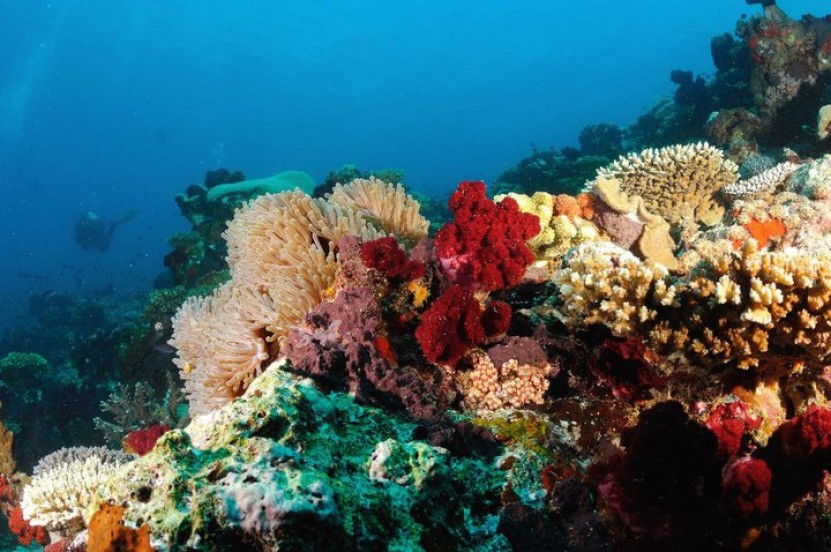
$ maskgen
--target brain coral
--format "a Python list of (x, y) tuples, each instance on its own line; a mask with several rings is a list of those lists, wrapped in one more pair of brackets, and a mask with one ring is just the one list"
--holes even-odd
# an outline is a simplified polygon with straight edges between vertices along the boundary
[(724, 209), (715, 193), (738, 179), (738, 168), (732, 161), (725, 159), (721, 151), (705, 143), (700, 142), (695, 144), (670, 146), (659, 149), (647, 149), (637, 154), (631, 153), (618, 159), (608, 166), (597, 171), (597, 178), (620, 180), (622, 192), (642, 197), (649, 211), (658, 214), (671, 223), (678, 223), (685, 219), (692, 219), (705, 225), (714, 225), (722, 219)]
[(347, 233), (368, 241), (398, 231), (413, 239), (419, 236), (427, 221), (418, 215), (418, 205), (399, 188), (376, 180), (358, 181), (337, 189), (328, 200), (312, 198), (298, 191), (261, 196), (237, 211), (223, 236), (228, 244), (228, 260), (232, 279), (209, 296), (188, 299), (173, 318), (173, 337), (169, 343), (178, 350), (174, 362), (180, 370), (192, 414), (203, 414), (227, 403), (241, 395), (269, 359), (277, 358), (288, 334), (321, 299), (322, 293), (333, 284), (338, 267), (334, 244)]

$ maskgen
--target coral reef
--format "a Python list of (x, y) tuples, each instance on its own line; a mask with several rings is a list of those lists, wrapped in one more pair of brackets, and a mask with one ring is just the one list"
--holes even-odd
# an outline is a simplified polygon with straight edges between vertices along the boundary
[[(521, 472), (532, 457), (518, 454), (512, 468), (505, 470), (481, 460), (455, 458), (442, 449), (411, 439), (415, 425), (373, 408), (360, 406), (344, 393), (322, 394), (310, 381), (295, 378), (275, 365), (266, 370), (239, 400), (210, 415), (196, 418), (186, 430), (167, 433), (151, 453), (119, 469), (99, 499), (126, 505), (125, 521), (147, 523), (153, 543), (166, 549), (198, 547), (209, 550), (246, 541), (257, 549), (304, 548), (323, 550), (392, 547), (431, 549), (452, 541), (468, 548), (490, 543), (506, 548), (506, 541), (495, 532), (500, 508), (499, 494), (511, 475)], [(521, 492), (519, 479), (513, 485)]]
[(173, 318), (174, 333), (170, 343), (177, 348), (178, 356), (174, 361), (180, 370), (192, 414), (204, 413), (228, 402), (242, 393), (270, 359), (275, 358), (289, 333), (321, 299), (324, 292), (333, 282), (337, 266), (336, 253), (328, 246), (344, 235), (353, 234), (365, 239), (380, 237), (386, 232), (415, 239), (426, 234), (427, 222), (418, 215), (418, 206), (403, 193), (402, 188), (371, 179), (336, 188), (328, 200), (314, 199), (298, 191), (262, 196), (238, 211), (225, 232), (232, 280), (207, 297), (190, 298)]

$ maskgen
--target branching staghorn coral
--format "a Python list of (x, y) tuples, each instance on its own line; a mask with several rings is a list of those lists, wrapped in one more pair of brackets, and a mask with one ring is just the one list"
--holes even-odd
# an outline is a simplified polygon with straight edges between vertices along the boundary
[(105, 441), (111, 446), (121, 446), (123, 438), (130, 432), (153, 425), (163, 424), (173, 428), (177, 423), (177, 407), (182, 395), (181, 391), (172, 380), (172, 376), (168, 374), (168, 390), (163, 400), (156, 397), (153, 388), (146, 382), (139, 382), (133, 385), (125, 384), (119, 384), (117, 390), (110, 394), (108, 398), (100, 403), (101, 410), (111, 416), (111, 421), (96, 417), (93, 421), (96, 428), (103, 433)]
[(831, 250), (811, 251), (789, 248), (779, 251), (757, 251), (755, 240), (745, 243), (739, 251), (728, 251), (702, 264), (682, 278), (669, 278), (666, 272), (649, 261), (641, 261), (629, 253), (609, 244), (584, 244), (574, 250), (554, 278), (559, 287), (563, 319), (568, 325), (604, 324), (619, 336), (643, 335), (648, 345), (661, 355), (684, 355), (689, 362), (699, 365), (746, 368), (780, 363), (795, 371), (807, 368), (820, 369), (831, 357)]
[(724, 210), (716, 196), (717, 192), (738, 179), (738, 168), (732, 161), (725, 159), (721, 151), (704, 142), (694, 144), (669, 146), (659, 149), (647, 149), (639, 153), (622, 156), (610, 165), (597, 171), (597, 179), (619, 179), (622, 191), (631, 196), (641, 196), (650, 212), (660, 215), (670, 223), (678, 223), (685, 219), (692, 219), (704, 225), (712, 225), (721, 220)]
[(324, 292), (333, 285), (338, 266), (334, 244), (345, 235), (355, 235), (365, 241), (400, 232), (414, 239), (426, 230), (426, 221), (418, 215), (418, 205), (398, 188), (374, 179), (358, 181), (337, 189), (328, 200), (314, 199), (298, 191), (262, 196), (239, 210), (223, 235), (228, 242), (228, 259), (232, 280), (215, 291), (211, 296), (189, 298), (173, 318), (173, 336), (170, 342), (179, 351), (175, 362), (184, 381), (191, 415), (203, 414), (226, 404), (241, 395), (268, 362), (278, 357), (289, 333), (322, 298)]
[(51, 531), (57, 531), (69, 537), (84, 528), (86, 510), (91, 506), (97, 493), (107, 486), (109, 478), (128, 457), (124, 454), (102, 448), (73, 447), (69, 449), (62, 449), (43, 458), (35, 469), (35, 474), (23, 490), (21, 506), (25, 518), (33, 525), (42, 526)]

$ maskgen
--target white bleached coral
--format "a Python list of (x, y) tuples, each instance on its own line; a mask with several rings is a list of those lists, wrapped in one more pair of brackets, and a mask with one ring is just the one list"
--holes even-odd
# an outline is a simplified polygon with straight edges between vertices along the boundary
[(800, 166), (790, 162), (784, 162), (751, 177), (725, 186), (723, 190), (725, 194), (732, 196), (744, 196), (764, 192), (770, 192), (786, 181), (785, 180)]
[(66, 535), (71, 535), (83, 529), (88, 508), (93, 504), (96, 494), (108, 484), (108, 479), (126, 459), (123, 455), (97, 449), (85, 449), (80, 446), (72, 449), (59, 451), (48, 456), (39, 465), (37, 472), (24, 488), (21, 503), (23, 515), (32, 525), (43, 526), (50, 531), (56, 531)]

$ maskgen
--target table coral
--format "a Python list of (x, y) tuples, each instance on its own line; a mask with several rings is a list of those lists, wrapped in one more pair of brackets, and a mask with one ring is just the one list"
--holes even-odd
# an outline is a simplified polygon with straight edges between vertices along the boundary
[(725, 209), (715, 193), (738, 179), (738, 167), (731, 161), (725, 159), (721, 151), (703, 142), (690, 145), (678, 145), (655, 149), (648, 149), (621, 157), (609, 166), (598, 170), (597, 179), (616, 179), (620, 181), (621, 190), (627, 194), (641, 197), (649, 211), (662, 217), (671, 223), (677, 223), (688, 217), (706, 225), (712, 225), (721, 220)]

